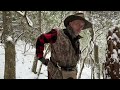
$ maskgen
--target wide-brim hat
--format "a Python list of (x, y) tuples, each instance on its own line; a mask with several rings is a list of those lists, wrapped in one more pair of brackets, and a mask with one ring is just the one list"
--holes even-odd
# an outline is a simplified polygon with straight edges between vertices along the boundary
[(64, 25), (66, 28), (69, 24), (69, 22), (71, 22), (75, 20), (83, 20), (85, 23), (85, 25), (83, 29), (91, 28), (92, 27), (92, 23), (87, 20), (84, 18), (84, 14), (82, 13), (76, 13), (76, 14), (68, 16), (64, 21)]

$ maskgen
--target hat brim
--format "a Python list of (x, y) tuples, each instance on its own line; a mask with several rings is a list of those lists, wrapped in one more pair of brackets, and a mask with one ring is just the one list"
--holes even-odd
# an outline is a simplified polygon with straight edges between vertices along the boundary
[(92, 23), (85, 19), (84, 18), (85, 25), (83, 29), (91, 28), (92, 27)]
[(85, 22), (85, 26), (84, 26), (83, 30), (89, 28), (93, 27), (92, 26), (92, 22), (91, 24), (89, 21), (82, 17), (73, 15), (68, 16), (64, 21), (64, 24), (66, 28), (69, 24), (69, 22), (71, 22), (75, 20), (83, 20)]

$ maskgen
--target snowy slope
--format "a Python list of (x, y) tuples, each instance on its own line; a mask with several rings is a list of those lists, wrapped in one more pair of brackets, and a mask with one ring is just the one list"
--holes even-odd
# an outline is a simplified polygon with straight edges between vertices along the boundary
[[(24, 52), (25, 42), (21, 41), (18, 41), (17, 45), (16, 43), (16, 79), (35, 79), (37, 78), (37, 74), (35, 74), (32, 72), (31, 71), (32, 66), (34, 58), (35, 50), (35, 48), (32, 48), (28, 43), (26, 49), (27, 50), (28, 50), (25, 54)], [(2, 44), (0, 44), (0, 79), (3, 79), (4, 77), (4, 69), (5, 59), (4, 55), (5, 51), (4, 53), (4, 48)], [(81, 78), (84, 79), (90, 79), (90, 71), (91, 71), (90, 67), (85, 66), (85, 68), (83, 70)], [(39, 77), (39, 79), (47, 79), (47, 67), (43, 65), (42, 64), (42, 68), (41, 73)], [(38, 61), (37, 72), (39, 68), (39, 67), (41, 63), (42, 62)], [(80, 70), (79, 65), (79, 63), (78, 66), (78, 71), (80, 71), (79, 68)], [(49, 59), (50, 55), (50, 54), (48, 54), (47, 56)]]

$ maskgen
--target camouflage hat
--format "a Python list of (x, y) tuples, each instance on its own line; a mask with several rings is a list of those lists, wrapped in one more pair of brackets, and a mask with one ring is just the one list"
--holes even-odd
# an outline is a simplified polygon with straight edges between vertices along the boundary
[(82, 13), (76, 13), (76, 14), (68, 16), (64, 21), (64, 25), (66, 28), (69, 24), (69, 22), (71, 22), (75, 20), (83, 20), (85, 23), (85, 25), (83, 29), (91, 28), (92, 27), (92, 23), (87, 20), (84, 18), (84, 14)]

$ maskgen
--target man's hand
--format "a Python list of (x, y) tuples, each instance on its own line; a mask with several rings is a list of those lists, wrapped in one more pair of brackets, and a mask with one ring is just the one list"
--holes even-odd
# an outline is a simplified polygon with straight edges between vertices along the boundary
[(46, 67), (48, 65), (49, 59), (48, 59), (43, 58), (39, 59)]

